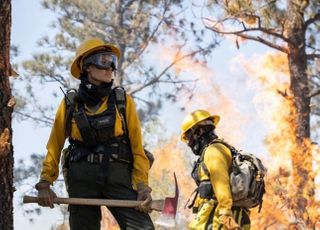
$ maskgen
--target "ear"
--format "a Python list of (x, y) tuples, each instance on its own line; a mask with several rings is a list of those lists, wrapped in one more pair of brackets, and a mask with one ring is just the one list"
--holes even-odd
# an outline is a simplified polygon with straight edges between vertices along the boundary
[(92, 68), (91, 69), (91, 65), (89, 65), (85, 67), (84, 70), (85, 71), (88, 73), (90, 73)]

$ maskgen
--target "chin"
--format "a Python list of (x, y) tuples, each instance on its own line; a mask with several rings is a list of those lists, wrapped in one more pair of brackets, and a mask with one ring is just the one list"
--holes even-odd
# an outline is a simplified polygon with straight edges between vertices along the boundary
[(108, 80), (106, 80), (105, 83), (111, 83), (112, 81), (112, 79)]

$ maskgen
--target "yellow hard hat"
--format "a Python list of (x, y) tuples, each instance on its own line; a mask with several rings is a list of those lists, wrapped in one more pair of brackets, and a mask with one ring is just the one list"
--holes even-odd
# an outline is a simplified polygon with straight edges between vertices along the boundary
[(80, 63), (83, 58), (84, 57), (93, 52), (97, 50), (105, 48), (109, 49), (116, 55), (119, 60), (121, 53), (121, 52), (119, 48), (114, 45), (107, 43), (106, 43), (100, 39), (96, 38), (90, 38), (82, 43), (79, 47), (76, 52), (76, 55), (71, 65), (71, 75), (78, 79), (80, 77), (81, 69)]
[(181, 127), (182, 131), (181, 137), (181, 141), (185, 142), (187, 141), (186, 134), (190, 129), (202, 121), (209, 119), (210, 119), (214, 122), (213, 123), (215, 127), (218, 123), (220, 119), (220, 116), (216, 115), (211, 115), (208, 111), (204, 110), (196, 110), (186, 116), (182, 123)]

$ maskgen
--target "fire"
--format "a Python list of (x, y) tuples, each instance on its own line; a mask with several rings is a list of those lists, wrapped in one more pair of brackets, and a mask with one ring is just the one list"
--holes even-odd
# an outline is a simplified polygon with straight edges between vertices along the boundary
[[(228, 140), (236, 145), (240, 143), (243, 139), (243, 133), (241, 129), (245, 127), (250, 118), (242, 113), (238, 108), (236, 100), (232, 99), (226, 90), (221, 88), (220, 85), (224, 82), (219, 82), (215, 76), (215, 72), (206, 65), (206, 63), (200, 61), (196, 62), (190, 57), (182, 59), (180, 58), (186, 53), (180, 53), (179, 57), (175, 55), (176, 50), (162, 47), (161, 50), (163, 61), (168, 62), (172, 61), (172, 57), (175, 57), (174, 60), (181, 60), (174, 65), (174, 70), (177, 74), (181, 74), (185, 80), (197, 79), (197, 86), (191, 98), (189, 96), (190, 92), (180, 91), (178, 97), (178, 103), (185, 108), (186, 114), (196, 109), (205, 109), (213, 113), (221, 116), (221, 121), (217, 128), (217, 132), (223, 136), (228, 138)], [(232, 89), (228, 90), (232, 92)]]
[[(316, 146), (311, 144), (309, 140), (305, 140), (302, 145), (297, 145), (295, 134), (296, 124), (294, 120), (296, 113), (289, 87), (289, 71), (286, 56), (281, 54), (269, 53), (261, 57), (254, 57), (254, 61), (255, 65), (249, 64), (253, 61), (247, 61), (240, 58), (239, 61), (248, 72), (248, 76), (252, 77), (249, 81), (250, 85), (256, 87), (257, 93), (254, 100), (259, 112), (262, 121), (266, 124), (269, 129), (265, 142), (269, 155), (268, 162), (269, 176), (267, 186), (267, 193), (262, 214), (253, 219), (253, 225), (259, 229), (264, 227), (270, 225), (270, 229), (279, 229), (280, 226), (288, 226), (293, 225), (301, 229), (305, 229), (315, 224), (319, 219), (319, 201), (314, 200), (313, 195), (314, 191), (313, 182), (315, 168), (320, 166), (315, 162), (314, 167), (309, 162), (309, 157), (315, 156), (319, 150)], [(307, 212), (300, 213), (303, 207), (306, 207)]]
[[(295, 130), (296, 126), (294, 120), (295, 112), (289, 87), (289, 74), (287, 61), (284, 55), (268, 53), (263, 56), (254, 57), (254, 61), (245, 59), (240, 56), (235, 59), (235, 63), (243, 67), (249, 75), (248, 83), (249, 87), (254, 88), (256, 94), (253, 100), (261, 122), (268, 129), (264, 144), (268, 154), (264, 158), (264, 163), (268, 169), (266, 185), (267, 192), (265, 196), (262, 211), (258, 214), (255, 208), (251, 213), (252, 229), (307, 229), (311, 225), (319, 227), (320, 211), (319, 199), (313, 199), (314, 185), (311, 179), (320, 173), (320, 149), (309, 140), (305, 140), (302, 147), (305, 151), (305, 155), (301, 155), (301, 146), (296, 145)], [(244, 140), (244, 128), (249, 123), (250, 115), (243, 114), (237, 105), (237, 99), (235, 95), (229, 95), (229, 91), (221, 87), (226, 80), (225, 78), (219, 80), (214, 71), (207, 67), (206, 63), (195, 62), (190, 58), (184, 58), (174, 66), (176, 73), (185, 80), (197, 78), (197, 87), (191, 100), (187, 97), (188, 92), (180, 91), (178, 103), (185, 108), (186, 114), (196, 109), (205, 109), (214, 114), (220, 115), (222, 119), (217, 128), (217, 133), (236, 146)], [(185, 146), (179, 143), (179, 138), (173, 137), (166, 143), (160, 143), (154, 151), (155, 161), (150, 173), (150, 184), (153, 189), (153, 199), (161, 199), (167, 196), (173, 196), (174, 190), (173, 171), (177, 174), (179, 186), (181, 193), (178, 210), (178, 226), (184, 229), (187, 223), (192, 216), (190, 209), (184, 209), (184, 205), (195, 186), (190, 175), (191, 165), (194, 158), (190, 150)], [(176, 50), (159, 47), (163, 63), (170, 63), (173, 59), (178, 60), (185, 54), (174, 55)], [(306, 207), (307, 212), (303, 213), (299, 218), (299, 210), (301, 206)], [(305, 160), (309, 156), (313, 157), (313, 165)], [(306, 170), (302, 174), (292, 166)], [(315, 185), (315, 190), (319, 191), (320, 187), (319, 183)], [(156, 219), (158, 213), (153, 213), (152, 218)], [(302, 194), (301, 199), (297, 199), (298, 192)], [(310, 221), (305, 223), (306, 218)]]
[[(180, 192), (177, 215), (177, 224), (181, 226), (185, 226), (188, 218), (190, 218), (190, 209), (185, 209), (184, 207), (187, 200), (192, 192), (196, 187), (193, 181), (190, 176), (191, 169), (192, 164), (191, 153), (187, 151), (179, 146), (177, 137), (172, 137), (168, 143), (164, 143), (159, 146), (154, 152), (155, 160), (154, 164), (151, 169), (150, 174), (150, 184), (153, 190), (154, 199), (162, 199), (165, 197), (174, 197), (174, 184), (173, 173), (175, 173), (177, 177)], [(153, 219), (157, 219), (158, 215), (157, 213), (153, 213)]]

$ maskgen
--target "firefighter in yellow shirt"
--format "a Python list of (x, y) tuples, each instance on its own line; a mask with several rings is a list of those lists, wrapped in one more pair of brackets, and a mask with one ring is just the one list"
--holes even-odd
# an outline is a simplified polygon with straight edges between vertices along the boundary
[(198, 187), (196, 196), (190, 206), (196, 214), (195, 218), (189, 223), (189, 229), (200, 230), (204, 230), (211, 229), (215, 230), (220, 229), (234, 230), (243, 229), (250, 229), (250, 222), (248, 210), (238, 207), (232, 207), (232, 198), (229, 175), (232, 161), (231, 151), (222, 142), (215, 133), (215, 128), (219, 121), (220, 117), (216, 115), (212, 115), (208, 112), (204, 110), (197, 110), (187, 115), (182, 124), (182, 131), (181, 140), (186, 143), (192, 150), (195, 155), (199, 156), (192, 172), (192, 176)]
[[(116, 103), (116, 95), (113, 85), (118, 60), (121, 54), (119, 48), (96, 38), (85, 40), (79, 47), (71, 66), (71, 75), (80, 80), (79, 88), (75, 94), (73, 104), (67, 97), (60, 103), (47, 145), (47, 154), (43, 163), (40, 180), (36, 185), (40, 205), (53, 207), (53, 199), (56, 195), (49, 186), (57, 179), (60, 157), (66, 138), (69, 138), (70, 144), (68, 148), (69, 153), (67, 183), (69, 196), (79, 198), (98, 198), (140, 200), (145, 201), (137, 208), (110, 208), (121, 229), (155, 229), (148, 213), (151, 202), (151, 189), (148, 185), (149, 162), (143, 148), (140, 123), (133, 99), (128, 95), (124, 93), (125, 117), (119, 110)], [(99, 230), (101, 218), (100, 207), (75, 205), (69, 205), (70, 215), (69, 222), (71, 230)], [(69, 111), (71, 105), (72, 112)]]

